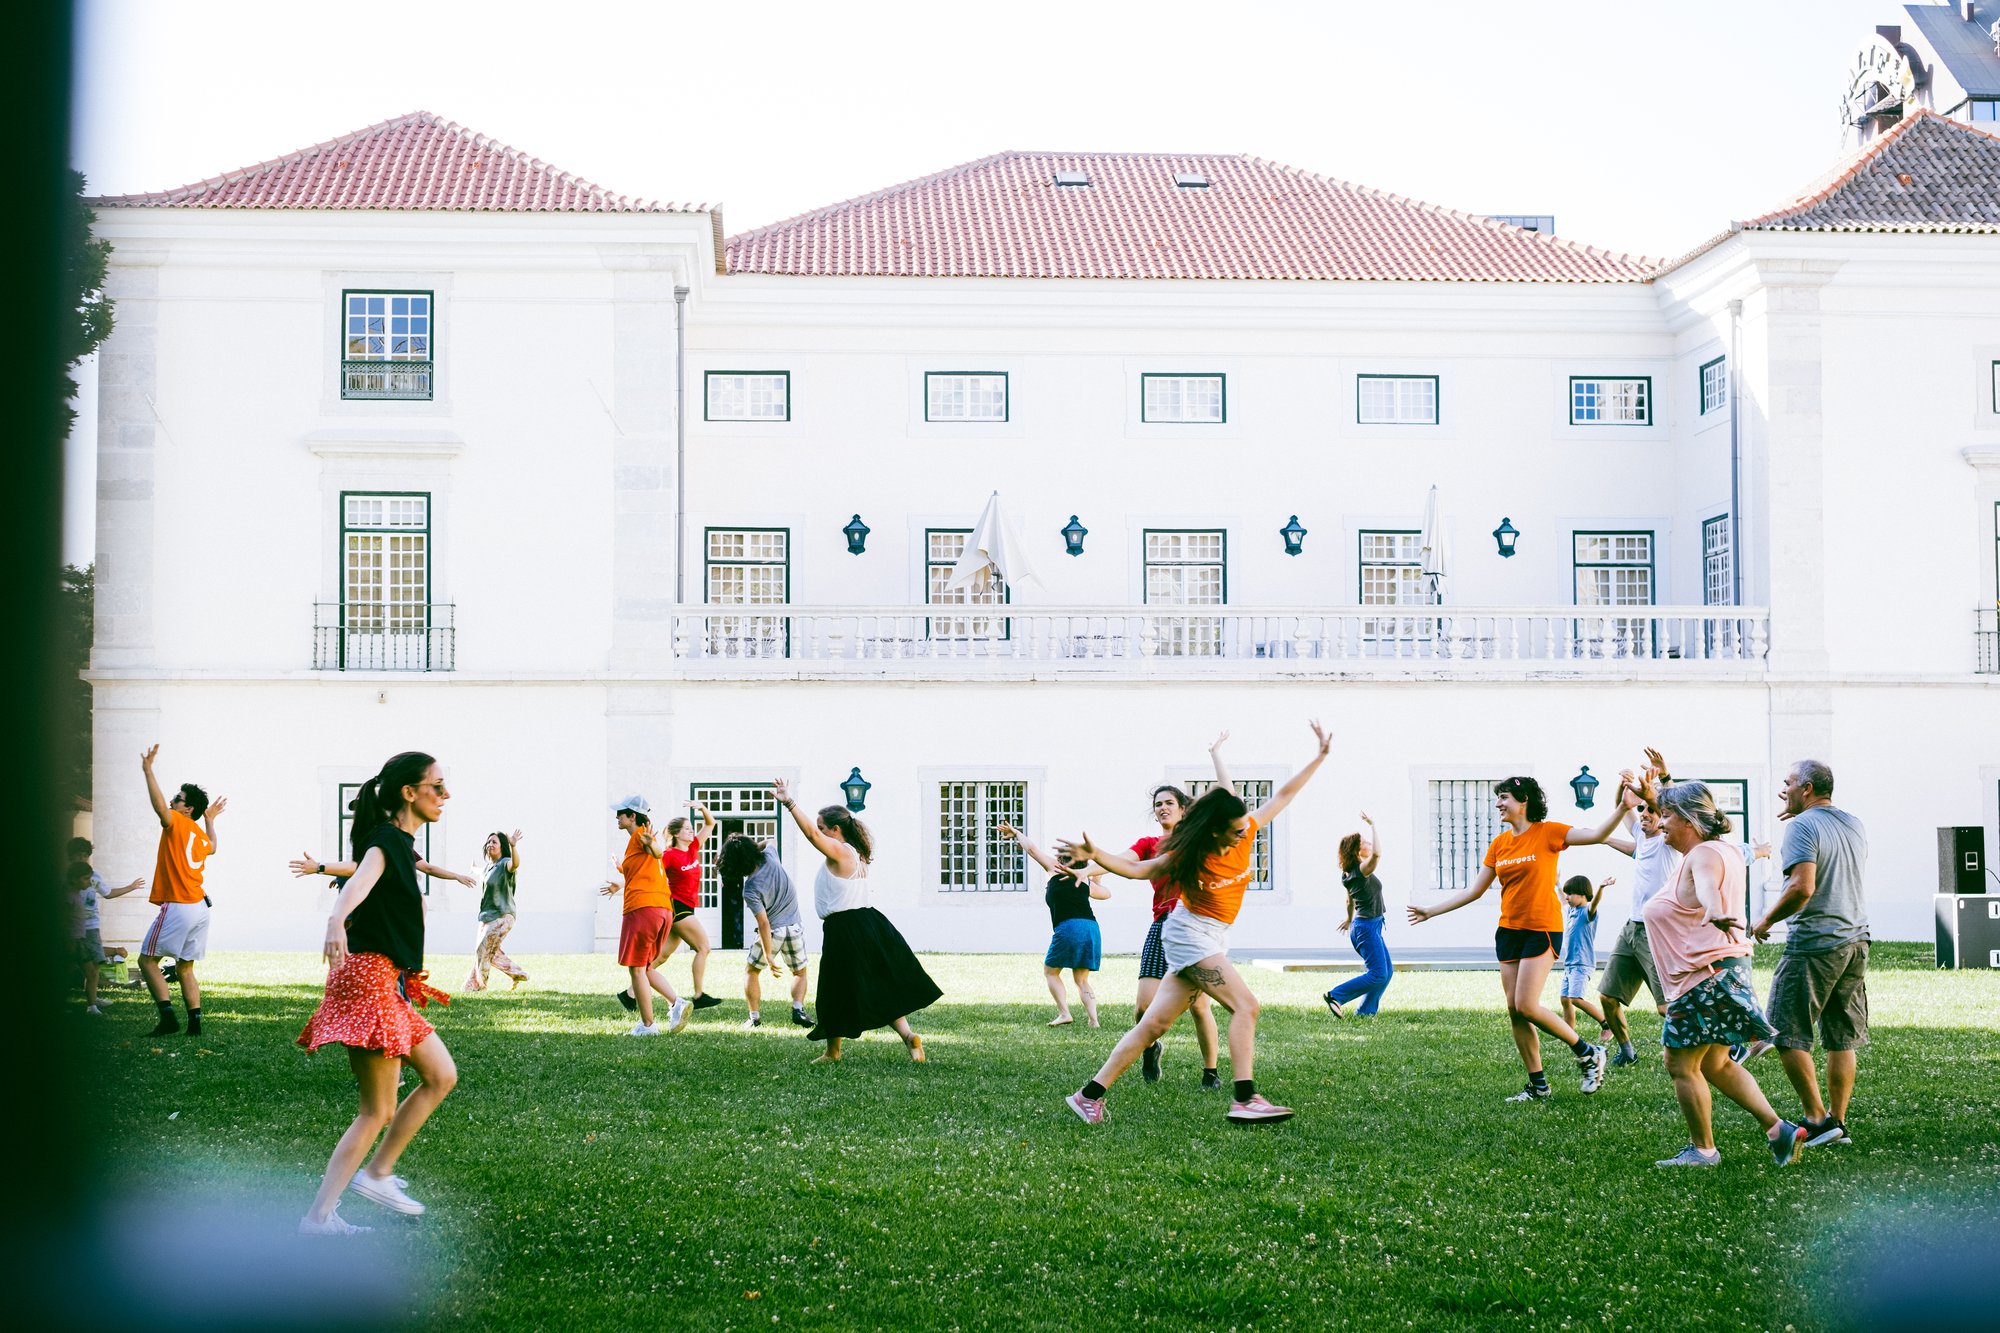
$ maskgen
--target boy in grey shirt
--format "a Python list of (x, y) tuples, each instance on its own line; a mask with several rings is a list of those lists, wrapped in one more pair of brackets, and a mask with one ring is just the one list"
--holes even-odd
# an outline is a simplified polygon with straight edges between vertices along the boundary
[[(1783, 893), (1751, 931), (1763, 941), (1777, 922), (1793, 919), (1786, 946), (1773, 978), (1768, 1009), (1785, 1071), (1805, 1106), (1806, 1145), (1852, 1142), (1844, 1123), (1856, 1079), (1858, 1049), (1868, 1041), (1866, 975), (1870, 939), (1864, 896), (1867, 844), (1864, 826), (1851, 814), (1832, 806), (1833, 774), (1826, 764), (1808, 759), (1793, 766), (1781, 792), (1787, 824), (1778, 864), (1785, 877)], [(1827, 1049), (1827, 1100), (1823, 1102), (1813, 1056), (1815, 1032)]]

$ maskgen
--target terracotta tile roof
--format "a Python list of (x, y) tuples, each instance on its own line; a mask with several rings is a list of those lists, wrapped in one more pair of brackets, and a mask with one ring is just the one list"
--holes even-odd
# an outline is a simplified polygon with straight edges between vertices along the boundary
[(96, 198), (93, 206), (258, 209), (549, 212), (707, 212), (705, 205), (665, 204), (620, 196), (429, 112), (418, 111), (252, 166), (171, 190)]
[[(733, 273), (857, 276), (1340, 280), (1615, 283), (1644, 281), (1658, 261), (1614, 253), (1246, 156), (1219, 155), (1005, 152), (735, 236), (726, 243), (726, 271)], [(1056, 185), (1057, 172), (1084, 172), (1089, 185)], [(1176, 172), (1207, 180), (1206, 188), (1177, 186)]]
[(1928, 111), (1919, 111), (1885, 132), (1780, 209), (1736, 225), (1741, 230), (2000, 233), (2000, 138)]

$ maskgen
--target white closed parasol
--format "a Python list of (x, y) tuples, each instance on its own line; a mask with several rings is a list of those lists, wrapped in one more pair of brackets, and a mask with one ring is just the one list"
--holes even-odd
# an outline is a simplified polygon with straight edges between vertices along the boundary
[(1441, 604), (1443, 600), (1443, 584), (1447, 574), (1446, 538), (1441, 520), (1439, 491), (1437, 485), (1431, 485), (1427, 496), (1419, 542), (1418, 557), (1421, 575), (1428, 581), (1429, 590), (1434, 600)]
[(993, 491), (947, 582), (947, 588), (958, 589), (972, 586), (984, 570), (990, 567), (1006, 587), (1017, 587), (1026, 582), (1041, 583), (1029, 562), (1026, 547), (1011, 519), (1003, 510), (998, 492)]

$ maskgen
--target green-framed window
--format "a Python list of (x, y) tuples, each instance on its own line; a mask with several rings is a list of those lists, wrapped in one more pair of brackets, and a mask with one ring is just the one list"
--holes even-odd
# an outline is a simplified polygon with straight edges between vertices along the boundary
[(740, 832), (757, 839), (783, 856), (784, 822), (776, 796), (768, 781), (747, 783), (696, 782), (689, 785), (689, 798), (704, 804), (718, 823), (717, 835), (705, 841), (700, 854), (702, 876), (698, 903), (705, 909), (721, 906), (721, 885), (717, 868), (720, 845), (728, 835)]
[(1009, 375), (1005, 372), (952, 371), (948, 372), (925, 372), (925, 421), (930, 422), (973, 423), (1003, 423), (1009, 420)]
[(434, 295), (431, 291), (343, 290), (342, 297), (343, 340), (341, 374), (343, 400), (430, 400), (433, 396), (435, 360)]
[(1570, 395), (1570, 420), (1573, 425), (1628, 425), (1651, 426), (1654, 419), (1651, 376), (1624, 377), (1573, 376), (1569, 379)]
[(789, 371), (709, 371), (705, 373), (704, 396), (704, 420), (716, 422), (786, 422), (790, 420)]
[(1654, 533), (1650, 531), (1576, 531), (1573, 536), (1574, 604), (1582, 607), (1652, 605), (1654, 601)]
[(1700, 365), (1698, 384), (1701, 415), (1706, 416), (1723, 410), (1728, 404), (1727, 357), (1718, 357)]
[(1028, 784), (1024, 781), (944, 781), (938, 783), (938, 885), (942, 891), (957, 893), (998, 892), (1026, 892), (1030, 887), (1027, 860), (1018, 843), (997, 833), (1003, 823), (1021, 829), (1026, 823)]
[(1733, 559), (1730, 516), (1725, 513), (1704, 520), (1702, 526), (1703, 584), (1703, 605), (1733, 605)]
[(1356, 424), (1419, 425), (1437, 425), (1440, 419), (1439, 400), (1439, 377), (1435, 375), (1407, 375), (1357, 374), (1356, 395)]
[[(1265, 823), (1259, 827), (1253, 846), (1252, 857), (1252, 878), (1245, 888), (1255, 891), (1268, 891), (1274, 888), (1271, 826)], [(1238, 794), (1253, 811), (1271, 799), (1275, 785), (1271, 779), (1238, 779), (1233, 780)], [(1198, 798), (1216, 783), (1213, 779), (1191, 779), (1186, 786), (1191, 798)]]
[(450, 669), (441, 636), (433, 633), (431, 496), (424, 492), (341, 492), (340, 497), (340, 591), (338, 641), (330, 664), (339, 669), (408, 670)]
[(1423, 604), (1432, 601), (1422, 572), (1420, 558), (1421, 532), (1414, 530), (1362, 530), (1358, 535), (1357, 591), (1359, 604), (1394, 606)]
[(1141, 419), (1142, 423), (1226, 424), (1226, 375), (1219, 373), (1141, 373)]
[[(1141, 534), (1145, 601), (1148, 606), (1215, 607), (1227, 604), (1227, 539), (1225, 530), (1146, 530)], [(1217, 616), (1194, 615), (1163, 620), (1157, 625), (1156, 652), (1163, 656), (1217, 656), (1222, 652), (1223, 620)]]
[[(970, 608), (1007, 605), (1012, 593), (990, 564), (984, 567), (969, 586), (950, 588), (951, 575), (973, 533), (964, 529), (925, 529), (925, 580), (926, 604), (933, 606)], [(1005, 616), (966, 613), (931, 616), (927, 624), (930, 638), (1007, 640), (1011, 624)]]
[(2000, 360), (1994, 360), (1990, 366), (1991, 384), (1991, 396), (1992, 410), (2000, 414)]
[[(706, 528), (704, 534), (704, 601), (711, 606), (736, 607), (782, 606), (789, 601), (789, 528)], [(712, 650), (723, 656), (780, 657), (788, 654), (788, 622), (783, 614), (711, 614), (706, 618)]]
[[(351, 840), (353, 820), (352, 804), (364, 782), (343, 782), (336, 785), (337, 808), (336, 813), (336, 847), (328, 859), (344, 861), (352, 858)], [(415, 856), (420, 861), (431, 862), (431, 836), (434, 825), (423, 822), (415, 834)], [(420, 891), (426, 895), (430, 893), (430, 878), (420, 872), (417, 878)]]

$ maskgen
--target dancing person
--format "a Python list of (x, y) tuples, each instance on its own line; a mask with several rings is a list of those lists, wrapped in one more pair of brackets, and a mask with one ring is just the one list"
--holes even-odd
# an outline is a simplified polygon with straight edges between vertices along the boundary
[(1782, 1168), (1809, 1139), (1806, 1128), (1778, 1117), (1752, 1075), (1729, 1057), (1729, 1046), (1777, 1035), (1758, 1005), (1749, 977), (1753, 945), (1744, 931), (1746, 875), (1740, 852), (1721, 840), (1731, 829), (1731, 819), (1716, 808), (1709, 788), (1696, 781), (1669, 785), (1658, 793), (1666, 838), (1683, 854), (1683, 865), (1673, 884), (1653, 896), (1644, 909), (1648, 935), (1669, 998), (1662, 1039), (1675, 1094), (1690, 1134), (1690, 1144), (1673, 1157), (1655, 1163), (1661, 1167), (1715, 1166), (1721, 1159), (1713, 1137), (1711, 1087), (1750, 1112), (1763, 1128), (1773, 1160)]
[(520, 861), (519, 844), (523, 835), (518, 827), (511, 835), (497, 831), (490, 833), (483, 850), (486, 861), (472, 971), (463, 989), (470, 991), (487, 989), (490, 972), (496, 968), (511, 979), (513, 988), (530, 978), (508, 957), (500, 946), (516, 923), (515, 898)]
[(844, 1040), (883, 1026), (893, 1027), (914, 1062), (926, 1062), (924, 1043), (908, 1022), (908, 1015), (932, 1004), (943, 995), (892, 923), (868, 902), (873, 843), (868, 830), (844, 805), (827, 805), (810, 819), (789, 794), (789, 784), (780, 778), (771, 784), (776, 797), (823, 859), (814, 883), (815, 907), (822, 920), (823, 948), (816, 1005), (817, 1022), (807, 1035), (810, 1040), (826, 1042), (826, 1050), (811, 1063), (830, 1064), (841, 1060)]
[[(457, 1069), (441, 1037), (416, 1008), (447, 997), (424, 983), (425, 912), (416, 866), (414, 834), (438, 819), (450, 794), (436, 761), (429, 754), (406, 752), (392, 756), (358, 791), (352, 803), (351, 853), (356, 867), (341, 889), (327, 924), (323, 952), (328, 968), (324, 997), (296, 1041), (310, 1052), (330, 1043), (345, 1045), (359, 1093), (357, 1114), (333, 1150), (317, 1194), (297, 1230), (305, 1235), (347, 1235), (371, 1229), (341, 1220), (336, 1207), (345, 1189), (402, 1215), (421, 1215), (426, 1207), (406, 1193), (407, 1182), (394, 1171), (411, 1140), (456, 1083)], [(415, 1069), (419, 1085), (397, 1104), (404, 1065)]]
[(1102, 967), (1101, 931), (1090, 904), (1091, 899), (1108, 900), (1112, 895), (1087, 864), (1050, 856), (1012, 825), (1003, 823), (997, 828), (1001, 837), (1016, 841), (1030, 858), (1051, 873), (1045, 887), (1045, 903), (1051, 915), (1052, 937), (1043, 962), (1045, 981), (1058, 1010), (1046, 1026), (1066, 1026), (1074, 1022), (1061, 973), (1070, 970), (1090, 1028), (1099, 1027), (1096, 995), (1090, 984), (1091, 975)]
[(623, 891), (618, 961), (627, 971), (638, 1022), (626, 1035), (640, 1037), (659, 1035), (651, 994), (656, 990), (669, 1004), (665, 1027), (669, 1033), (679, 1033), (687, 1024), (690, 1006), (671, 986), (656, 966), (671, 923), (672, 900), (661, 861), (661, 844), (650, 823), (650, 805), (643, 796), (632, 795), (614, 806), (617, 827), (629, 835), (617, 878), (608, 879), (599, 891), (606, 896)]
[(100, 1017), (99, 996), (100, 968), (107, 961), (101, 935), (101, 902), (126, 895), (147, 886), (143, 876), (115, 889), (109, 888), (88, 861), (94, 849), (89, 840), (78, 837), (70, 839), (69, 854), (73, 858), (67, 876), (67, 886), (72, 898), (70, 909), (71, 936), (76, 960), (83, 970), (85, 994), (85, 1014)]
[[(1833, 805), (1834, 776), (1827, 764), (1809, 759), (1792, 766), (1781, 791), (1786, 828), (1776, 865), (1785, 877), (1782, 895), (1750, 929), (1757, 940), (1765, 941), (1776, 924), (1789, 918), (1792, 925), (1771, 982), (1769, 1010), (1785, 1072), (1802, 1100), (1809, 1145), (1852, 1143), (1846, 1121), (1857, 1076), (1859, 1047), (1868, 1044), (1867, 970), (1871, 938), (1863, 890), (1868, 851), (1865, 827), (1857, 817)], [(1823, 1101), (1814, 1058), (1815, 1030), (1828, 1051), (1826, 1097)]]
[(1541, 1002), (1545, 982), (1561, 947), (1562, 912), (1556, 893), (1559, 853), (1566, 847), (1603, 843), (1611, 837), (1628, 806), (1616, 799), (1607, 821), (1594, 831), (1548, 821), (1546, 799), (1535, 779), (1516, 775), (1495, 785), (1495, 809), (1506, 826), (1491, 842), (1479, 873), (1466, 890), (1430, 908), (1410, 906), (1406, 915), (1415, 925), (1475, 902), (1498, 880), (1502, 886), (1500, 916), (1494, 943), (1512, 1032), (1528, 1083), (1509, 1102), (1543, 1101), (1553, 1095), (1543, 1070), (1538, 1029), (1566, 1043), (1578, 1061), (1581, 1092), (1591, 1094), (1602, 1085), (1606, 1061), (1604, 1048), (1583, 1039), (1571, 1025)]
[(183, 783), (170, 801), (163, 793), (153, 768), (160, 747), (157, 743), (143, 753), (142, 766), (150, 801), (162, 828), (149, 900), (160, 907), (140, 946), (140, 969), (158, 1010), (158, 1020), (147, 1036), (164, 1037), (181, 1031), (166, 978), (162, 975), (161, 958), (171, 956), (187, 1013), (186, 1031), (189, 1036), (201, 1035), (201, 995), (195, 965), (205, 954), (211, 907), (204, 890), (205, 863), (218, 847), (215, 823), (227, 805), (226, 797), (211, 802), (204, 789), (193, 783)]
[[(1161, 936), (1163, 923), (1181, 897), (1178, 884), (1167, 874), (1158, 874), (1149, 881), (1153, 893), (1152, 918), (1140, 952), (1139, 979), (1135, 997), (1134, 1022), (1142, 1021), (1168, 971)], [(1150, 860), (1190, 806), (1190, 797), (1176, 785), (1164, 784), (1153, 789), (1150, 800), (1152, 815), (1162, 828), (1161, 836), (1143, 836), (1129, 849), (1134, 860)], [(1197, 992), (1189, 1008), (1203, 1065), (1200, 1087), (1204, 1091), (1222, 1090), (1218, 1069), (1220, 1041), (1211, 1001), (1207, 994)], [(1143, 1080), (1151, 1084), (1161, 1079), (1164, 1053), (1163, 1037), (1149, 1044), (1141, 1054)], [(1220, 753), (1226, 732), (1209, 748), (1216, 770), (1216, 785), (1233, 790)]]
[(1563, 976), (1560, 993), (1563, 1022), (1576, 1027), (1575, 1013), (1580, 1010), (1605, 1025), (1605, 1012), (1588, 998), (1589, 985), (1596, 969), (1596, 917), (1605, 889), (1616, 881), (1614, 877), (1608, 877), (1594, 885), (1587, 876), (1577, 875), (1569, 878), (1563, 885), (1564, 923), (1561, 957)]
[(1107, 1090), (1148, 1045), (1165, 1033), (1198, 992), (1206, 992), (1231, 1012), (1228, 1035), (1235, 1094), (1226, 1116), (1233, 1123), (1273, 1123), (1291, 1118), (1293, 1109), (1274, 1104), (1256, 1090), (1254, 1079), (1255, 1033), (1260, 1004), (1227, 956), (1227, 930), (1239, 913), (1251, 875), (1256, 834), (1287, 807), (1323, 763), (1332, 744), (1329, 734), (1316, 720), (1310, 723), (1318, 747), (1312, 759), (1253, 813), (1232, 788), (1221, 783), (1200, 795), (1173, 829), (1155, 857), (1137, 861), (1093, 846), (1086, 831), (1075, 843), (1057, 842), (1058, 851), (1088, 859), (1125, 878), (1144, 879), (1165, 872), (1180, 888), (1180, 897), (1160, 933), (1169, 971), (1142, 1020), (1121, 1038), (1097, 1073), (1065, 1102), (1088, 1125), (1105, 1120)]
[(1658, 786), (1671, 780), (1657, 750), (1648, 749), (1648, 763), (1641, 775), (1624, 788), (1619, 799), (1626, 808), (1625, 822), (1630, 845), (1618, 838), (1607, 839), (1607, 844), (1632, 856), (1633, 882), (1628, 918), (1619, 930), (1598, 985), (1606, 1042), (1616, 1041), (1618, 1049), (1609, 1062), (1612, 1067), (1635, 1066), (1639, 1060), (1626, 1015), (1643, 982), (1657, 1012), (1664, 1015), (1667, 1001), (1648, 940), (1643, 914), (1645, 906), (1660, 889), (1673, 881), (1680, 868), (1681, 856), (1664, 837), (1658, 803)]
[(1321, 997), (1334, 1018), (1348, 1017), (1344, 1006), (1358, 996), (1362, 1002), (1355, 1016), (1372, 1017), (1378, 1013), (1381, 999), (1394, 974), (1393, 960), (1383, 940), (1385, 908), (1382, 884), (1374, 874), (1380, 859), (1378, 834), (1370, 816), (1364, 811), (1359, 814), (1367, 832), (1350, 832), (1337, 844), (1348, 913), (1337, 929), (1348, 934), (1365, 970), (1328, 991)]
[(791, 970), (791, 1018), (794, 1025), (810, 1028), (815, 1022), (805, 1008), (809, 959), (794, 885), (776, 853), (748, 835), (739, 833), (728, 836), (719, 850), (717, 868), (725, 893), (737, 892), (754, 925), (754, 937), (746, 954), (747, 969), (744, 992), (749, 1012), (745, 1028), (761, 1027), (761, 973), (768, 966), (774, 978), (782, 977), (786, 968)]
[[(683, 940), (693, 949), (692, 970), (693, 1008), (698, 1010), (719, 1006), (723, 1000), (705, 993), (705, 976), (711, 949), (709, 937), (698, 915), (702, 874), (701, 859), (703, 839), (711, 837), (718, 826), (705, 805), (698, 801), (689, 801), (688, 808), (699, 811), (703, 820), (698, 832), (686, 817), (674, 817), (665, 824), (666, 843), (661, 856), (672, 899), (672, 925), (654, 965), (663, 968)], [(629, 1010), (634, 1008), (633, 994), (629, 991), (620, 993), (620, 1002)]]

